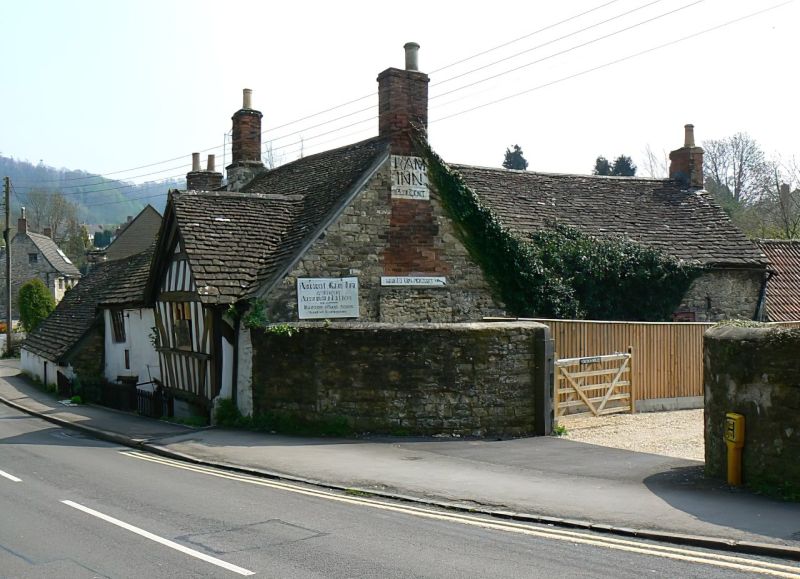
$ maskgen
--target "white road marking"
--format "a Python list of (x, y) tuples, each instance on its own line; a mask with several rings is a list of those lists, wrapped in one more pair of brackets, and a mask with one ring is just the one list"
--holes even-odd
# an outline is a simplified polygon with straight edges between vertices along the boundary
[(227, 479), (343, 503), (359, 505), (425, 518), (453, 522), (490, 529), (589, 545), (666, 558), (792, 579), (800, 579), (800, 567), (773, 563), (745, 557), (720, 554), (617, 538), (591, 535), (587, 533), (557, 529), (539, 529), (520, 523), (490, 520), (459, 513), (445, 513), (418, 507), (396, 504), (369, 498), (346, 496), (327, 491), (312, 489), (289, 483), (270, 481), (246, 475), (231, 473), (199, 465), (194, 465), (134, 451), (121, 451), (127, 456), (176, 468)]
[(114, 518), (70, 500), (61, 500), (62, 503), (108, 522), (146, 538), (191, 556), (244, 576), (250, 576), (255, 574), (254, 572), (184, 546), (173, 541), (165, 539), (147, 531)]
[(13, 482), (21, 482), (23, 481), (19, 478), (14, 476), (4, 471), (0, 470), (0, 476), (1, 476)]

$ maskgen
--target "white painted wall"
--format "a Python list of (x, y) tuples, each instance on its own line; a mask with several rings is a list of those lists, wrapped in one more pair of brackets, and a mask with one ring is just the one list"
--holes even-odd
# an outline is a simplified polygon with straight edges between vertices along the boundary
[[(124, 309), (125, 335), (125, 342), (114, 342), (113, 329), (111, 323), (111, 313), (109, 309), (104, 309), (105, 368), (104, 375), (109, 381), (116, 382), (119, 376), (138, 376), (138, 382), (147, 382), (153, 379), (160, 379), (160, 369), (158, 355), (152, 343), (150, 336), (154, 331), (155, 322), (153, 309), (148, 308)], [(125, 349), (129, 350), (130, 368), (125, 368)]]
[(57, 372), (60, 371), (71, 379), (74, 377), (74, 372), (71, 366), (66, 367), (62, 366), (58, 366), (53, 362), (22, 348), (20, 352), (21, 358), (21, 370), (43, 383), (45, 383), (45, 362), (46, 364), (46, 384), (56, 386), (57, 384)]
[(240, 324), (240, 329), (238, 335), (238, 349), (237, 386), (237, 405), (242, 415), (247, 416), (252, 416), (253, 412), (252, 381), (252, 362), (253, 350), (250, 331), (244, 324)]

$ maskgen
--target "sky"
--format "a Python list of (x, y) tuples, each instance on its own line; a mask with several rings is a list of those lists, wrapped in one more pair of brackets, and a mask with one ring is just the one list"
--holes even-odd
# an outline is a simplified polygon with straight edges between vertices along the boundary
[(263, 112), (263, 142), (278, 163), (377, 135), (377, 74), (386, 68), (404, 66), (404, 42), (420, 43), (419, 68), (430, 75), (429, 139), (445, 161), (500, 167), (505, 149), (519, 143), (532, 171), (590, 174), (597, 156), (630, 155), (646, 177), (644, 150), (649, 147), (660, 160), (683, 144), (684, 124), (693, 123), (698, 143), (747, 131), (769, 155), (800, 159), (796, 30), (800, 24), (800, 2), (777, 0), (602, 0), (487, 2), (437, 0), (306, 2), (171, 0), (28, 0), (1, 3), (3, 75), (0, 85), (0, 155), (139, 182), (186, 175), (194, 151), (217, 154), (217, 168), (231, 159), (224, 145), (245, 87), (253, 90), (253, 107)]

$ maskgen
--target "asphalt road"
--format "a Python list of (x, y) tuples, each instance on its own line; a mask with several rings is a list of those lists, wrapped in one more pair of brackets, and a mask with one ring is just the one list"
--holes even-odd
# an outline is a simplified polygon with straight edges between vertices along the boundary
[(762, 575), (800, 578), (800, 564), (682, 548), (614, 537), (477, 517), (263, 479), (181, 463), (101, 442), (0, 405), (0, 577), (234, 577), (251, 575), (282, 578), (509, 577), (740, 577)]

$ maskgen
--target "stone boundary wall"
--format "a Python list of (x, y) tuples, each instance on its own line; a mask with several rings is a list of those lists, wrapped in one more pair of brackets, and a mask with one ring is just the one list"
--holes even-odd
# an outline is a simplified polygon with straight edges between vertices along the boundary
[(536, 433), (549, 434), (552, 429), (552, 344), (547, 326), (533, 322), (481, 323), (438, 324), (338, 323), (325, 324), (299, 323), (291, 325), (300, 331), (290, 336), (268, 330), (253, 330), (253, 415), (285, 414), (312, 421), (344, 418), (355, 431), (407, 435), (518, 436)]
[(766, 327), (751, 328), (730, 326), (718, 326), (707, 331), (704, 340), (705, 428), (706, 474), (718, 478), (726, 478), (727, 452), (723, 434), (726, 412), (736, 412), (745, 415), (745, 443), (743, 451), (743, 484), (758, 490), (777, 491), (781, 494), (800, 493), (800, 331)]

